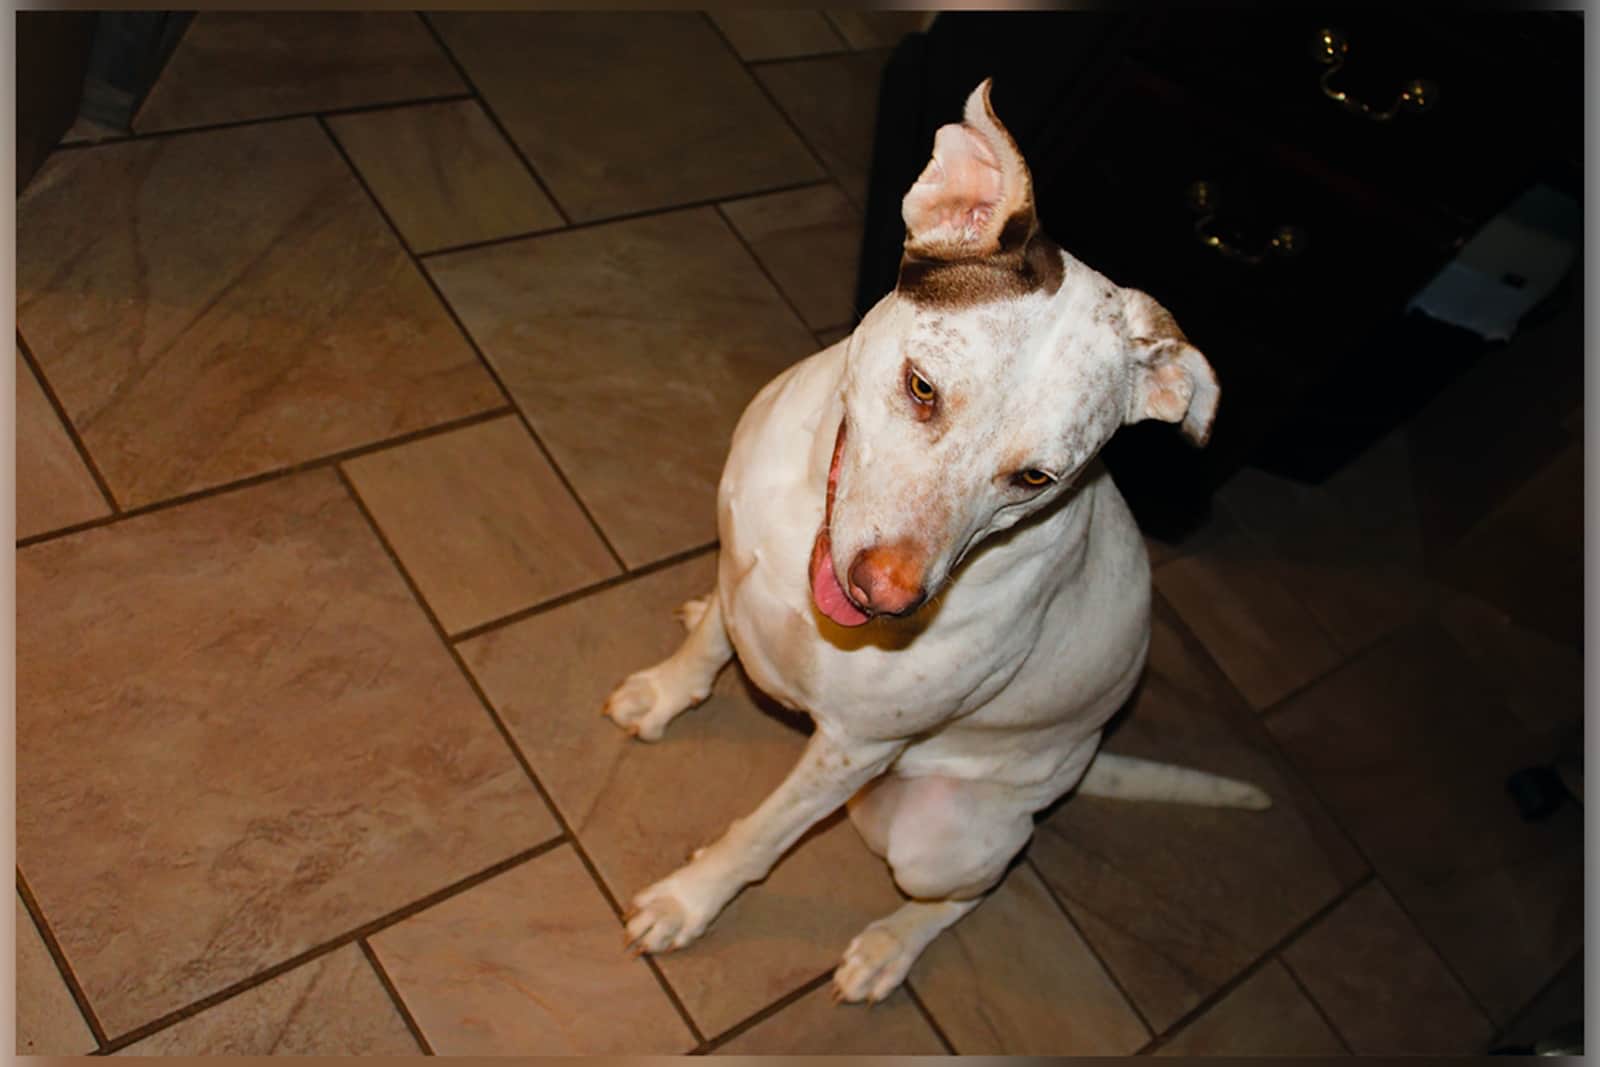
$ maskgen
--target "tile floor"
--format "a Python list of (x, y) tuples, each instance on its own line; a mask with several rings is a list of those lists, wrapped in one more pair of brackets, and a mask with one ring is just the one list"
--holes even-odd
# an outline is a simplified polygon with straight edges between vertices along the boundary
[(750, 806), (786, 771), (803, 739), (733, 672), (656, 747), (632, 743), (595, 713), (610, 684), (673, 646), (672, 607), (711, 581), (714, 485), (733, 420), (765, 379), (847, 329), (877, 73), (910, 15), (817, 12), (467, 15), (201, 13), (127, 139), (80, 128), (18, 202), (17, 770), (19, 1052), (588, 1053), (604, 1052), (1097, 1053), (1469, 1053), (1571, 1014), (1582, 995), (1582, 826), (1575, 804), (1528, 825), (1508, 805), (1504, 776), (1572, 750), (1582, 729), (1581, 306), (1532, 327), (1324, 487), (1244, 471), (1223, 490), (1213, 523), (1184, 545), (1153, 545), (1158, 596), (1150, 674), (1110, 746), (1251, 777), (1279, 801), (1262, 816), (1075, 799), (1047, 814), (1026, 859), (985, 905), (930, 949), (903, 990), (877, 1009), (832, 1006), (823, 983), (848, 937), (899, 899), (885, 870), (838, 817), (824, 824), (689, 951), (646, 961), (622, 953), (618, 904)]

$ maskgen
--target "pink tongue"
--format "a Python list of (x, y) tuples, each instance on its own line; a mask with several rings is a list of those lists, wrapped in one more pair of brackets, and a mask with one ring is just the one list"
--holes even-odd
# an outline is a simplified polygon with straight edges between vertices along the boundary
[(848, 599), (836, 577), (832, 563), (828, 535), (824, 532), (819, 534), (814, 546), (811, 562), (811, 579), (813, 598), (819, 610), (831, 620), (843, 626), (850, 627), (858, 626), (866, 622), (869, 616), (858, 608)]

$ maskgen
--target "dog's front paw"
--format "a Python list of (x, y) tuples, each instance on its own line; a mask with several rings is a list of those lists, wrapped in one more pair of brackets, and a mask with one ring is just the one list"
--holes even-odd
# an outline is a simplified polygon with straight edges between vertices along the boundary
[(918, 953), (910, 949), (889, 929), (876, 923), (869, 926), (849, 944), (833, 977), (833, 996), (836, 1001), (877, 1003), (888, 997), (904, 980)]
[(603, 714), (640, 741), (652, 742), (660, 739), (669, 723), (681, 712), (705, 699), (710, 691), (681, 691), (682, 687), (671, 685), (671, 675), (655, 667), (631, 675), (612, 692), (603, 709)]
[(675, 879), (669, 878), (650, 887), (636, 896), (626, 917), (627, 944), (637, 953), (657, 953), (685, 947), (701, 935), (715, 916), (717, 909), (698, 906), (693, 902), (692, 896), (673, 884)]

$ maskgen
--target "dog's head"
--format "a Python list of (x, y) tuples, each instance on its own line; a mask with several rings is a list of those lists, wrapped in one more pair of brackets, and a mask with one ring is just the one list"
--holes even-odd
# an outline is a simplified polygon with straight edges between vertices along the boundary
[(1165, 310), (1145, 293), (1117, 286), (1067, 255), (1038, 230), (1028, 168), (991, 107), (987, 80), (970, 95), (960, 124), (945, 125), (937, 132), (931, 160), (902, 203), (907, 235), (897, 288), (868, 314), (850, 340), (825, 515), (811, 558), (812, 593), (818, 609), (841, 625), (857, 625), (875, 616), (913, 613), (942, 586), (970, 548), (1056, 501), (1121, 424), (1151, 418), (1175, 422), (1196, 445), (1207, 440), (1220, 394), (1212, 370)]

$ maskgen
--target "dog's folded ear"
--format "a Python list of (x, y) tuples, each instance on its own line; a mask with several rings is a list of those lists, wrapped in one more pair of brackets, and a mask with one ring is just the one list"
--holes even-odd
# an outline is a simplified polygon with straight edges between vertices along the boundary
[(1030, 174), (1015, 143), (995, 115), (990, 102), (990, 79), (986, 79), (968, 96), (962, 123), (945, 125), (937, 131), (931, 159), (902, 202), (902, 214), (906, 227), (905, 252), (926, 259), (970, 259), (1022, 246), (1036, 229)]
[(1170, 313), (1147, 294), (1137, 289), (1124, 289), (1124, 316), (1128, 331), (1132, 374), (1127, 423), (1153, 419), (1180, 424), (1184, 434), (1196, 447), (1205, 445), (1210, 436), (1220, 396), (1217, 379), (1207, 360), (1184, 336)]

